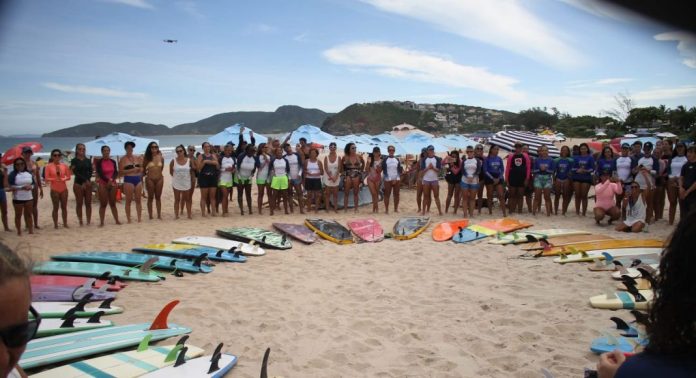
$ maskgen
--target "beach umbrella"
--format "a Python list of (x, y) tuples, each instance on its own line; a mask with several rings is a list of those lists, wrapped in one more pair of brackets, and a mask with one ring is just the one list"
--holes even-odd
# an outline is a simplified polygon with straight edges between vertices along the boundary
[(110, 147), (110, 156), (123, 156), (126, 154), (124, 146), (125, 142), (131, 141), (136, 145), (133, 152), (137, 154), (141, 154), (144, 153), (149, 143), (154, 142), (159, 143), (159, 141), (155, 139), (145, 138), (133, 136), (128, 134), (115, 132), (107, 135), (84, 143), (86, 150), (86, 155), (91, 156), (101, 156), (101, 147), (106, 146)]
[(634, 134), (626, 134), (622, 137), (627, 138), (637, 138), (638, 136)]
[(549, 151), (549, 156), (556, 157), (560, 156), (560, 151), (550, 140), (540, 137), (533, 133), (520, 131), (500, 131), (493, 136), (487, 143), (492, 144), (499, 146), (499, 147), (509, 151), (514, 151), (514, 145), (518, 142), (529, 145), (529, 153), (534, 156), (538, 156), (538, 148), (544, 145), (548, 147)]
[[(332, 142), (337, 142), (336, 140), (337, 138), (331, 134), (327, 133), (323, 131), (318, 127), (313, 125), (306, 124), (300, 126), (292, 132), (291, 137), (288, 142), (293, 145), (295, 145), (299, 143), (300, 138), (305, 138), (308, 143), (318, 143), (323, 145), (327, 145)], [(287, 137), (287, 133), (283, 138), (280, 138), (281, 141)]]
[[(220, 132), (208, 138), (208, 142), (213, 145), (217, 145), (221, 146), (226, 145), (229, 141), (235, 144), (238, 144), (240, 131), (243, 125), (238, 123), (233, 125), (226, 128)], [(261, 143), (268, 143), (268, 138), (260, 134), (254, 133), (255, 142), (258, 144)], [(253, 130), (245, 127), (244, 130), (244, 140), (248, 142), (251, 140), (250, 135)]]
[(661, 132), (654, 135), (661, 138), (675, 138), (678, 136), (670, 132)]
[(2, 157), (2, 163), (6, 165), (10, 165), (19, 157), (21, 157), (22, 151), (25, 147), (31, 148), (33, 153), (39, 152), (43, 147), (42, 143), (36, 142), (23, 142), (12, 147), (5, 152)]
[(658, 139), (654, 137), (639, 137), (637, 138), (622, 138), (620, 144), (627, 143), (631, 145), (637, 141), (640, 141), (643, 145), (647, 142), (651, 142), (654, 146)]

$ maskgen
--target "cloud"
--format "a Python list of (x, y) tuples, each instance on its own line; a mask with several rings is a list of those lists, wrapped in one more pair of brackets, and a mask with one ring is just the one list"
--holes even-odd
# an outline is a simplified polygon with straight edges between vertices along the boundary
[(696, 96), (696, 85), (685, 86), (668, 88), (654, 88), (637, 92), (630, 96), (637, 101), (653, 101), (674, 99), (692, 96)]
[(324, 57), (331, 63), (366, 69), (388, 77), (438, 84), (452, 87), (469, 88), (503, 97), (509, 99), (521, 99), (524, 95), (512, 86), (517, 83), (517, 79), (491, 73), (485, 68), (461, 65), (449, 60), (422, 52), (377, 44), (363, 43), (354, 43), (334, 47), (323, 52)]
[(361, 0), (380, 10), (408, 17), (429, 23), (444, 31), (499, 47), (548, 65), (562, 67), (575, 67), (581, 65), (585, 60), (580, 53), (559, 38), (556, 28), (548, 26), (522, 6), (521, 2), (513, 0), (500, 1), (478, 0)]
[(175, 3), (177, 8), (193, 17), (197, 19), (204, 19), (205, 17), (199, 10), (196, 2), (192, 1), (178, 1)]
[(149, 3), (148, 0), (100, 0), (102, 1), (119, 4), (125, 5), (138, 8), (145, 9), (154, 9), (154, 6)]
[(654, 38), (659, 41), (678, 41), (677, 48), (681, 55), (686, 58), (681, 62), (691, 68), (696, 68), (696, 36), (685, 32), (668, 32), (655, 35)]
[(141, 99), (147, 97), (145, 93), (129, 92), (105, 88), (96, 87), (67, 85), (53, 82), (42, 83), (44, 87), (62, 92), (69, 93), (83, 94), (99, 96), (123, 98)]
[(634, 78), (603, 78), (605, 79), (591, 80), (584, 80), (574, 81), (570, 83), (569, 88), (579, 88), (599, 86), (605, 86), (612, 85), (634, 81)]
[(647, 20), (644, 16), (620, 6), (613, 5), (605, 0), (559, 0), (562, 2), (593, 15), (602, 18), (608, 18), (620, 21), (639, 22), (644, 22)]

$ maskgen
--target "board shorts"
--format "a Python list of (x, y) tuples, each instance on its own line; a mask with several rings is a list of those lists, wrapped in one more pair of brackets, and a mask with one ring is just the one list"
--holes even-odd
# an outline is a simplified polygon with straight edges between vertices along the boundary
[(217, 187), (217, 177), (213, 175), (204, 175), (202, 174), (198, 176), (198, 184), (200, 188), (213, 188)]
[(235, 180), (234, 177), (233, 178), (229, 180), (225, 180), (221, 179), (219, 180), (217, 186), (220, 187), (228, 188), (232, 188)]
[(281, 176), (276, 176), (272, 178), (271, 183), (271, 189), (278, 190), (287, 190), (289, 187), (289, 181), (288, 176), (285, 175)]
[(322, 187), (321, 178), (306, 178), (305, 181), (305, 190), (310, 191), (318, 191), (322, 190)]
[(534, 182), (533, 184), (535, 189), (551, 189), (553, 180), (552, 179), (552, 175), (543, 175), (539, 174), (534, 177)]
[(234, 180), (235, 184), (241, 185), (245, 185), (253, 183), (251, 178), (246, 178), (234, 177)]
[(298, 178), (294, 179), (289, 179), (290, 183), (292, 183), (292, 185), (300, 185), (302, 182), (302, 178)]
[(256, 184), (259, 185), (265, 185), (269, 182), (268, 181), (267, 179), (257, 178), (256, 180)]

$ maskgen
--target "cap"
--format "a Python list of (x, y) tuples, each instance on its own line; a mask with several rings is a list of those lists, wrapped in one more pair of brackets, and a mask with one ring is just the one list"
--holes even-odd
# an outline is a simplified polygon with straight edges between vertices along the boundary
[(630, 149), (630, 145), (627, 143), (623, 143), (621, 146), (622, 150), (623, 149), (625, 148)]
[(434, 151), (435, 149), (433, 145), (428, 145), (426, 149), (428, 150), (432, 150)]
[(33, 150), (28, 146), (24, 146), (22, 149), (22, 153), (26, 153), (29, 152), (33, 154)]
[(520, 147), (519, 148), (523, 147), (523, 144), (520, 142), (515, 142), (514, 147), (516, 148)]
[(637, 140), (632, 144), (635, 145), (642, 145), (642, 142), (638, 140)]
[(651, 142), (646, 142), (643, 146), (643, 148), (648, 148), (652, 149), (653, 147), (653, 143)]

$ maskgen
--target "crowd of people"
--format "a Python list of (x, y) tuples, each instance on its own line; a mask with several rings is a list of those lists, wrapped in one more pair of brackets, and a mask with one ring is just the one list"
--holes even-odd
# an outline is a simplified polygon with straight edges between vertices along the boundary
[[(223, 146), (213, 146), (205, 141), (200, 152), (193, 146), (178, 145), (168, 166), (174, 194), (174, 218), (192, 217), (194, 191), (197, 186), (200, 192), (200, 211), (202, 216), (228, 216), (236, 187), (239, 214), (263, 213), (265, 200), (271, 215), (282, 208), (285, 213), (326, 210), (337, 212), (341, 205), (346, 212), (350, 201), (360, 203), (360, 189), (366, 185), (371, 196), (373, 212), (399, 212), (400, 188), (415, 182), (417, 209), (422, 216), (429, 212), (434, 201), (438, 214), (443, 215), (439, 192), (441, 176), (448, 187), (443, 212), (456, 214), (460, 208), (464, 216), (475, 217), (485, 206), (492, 215), (497, 200), (503, 216), (522, 212), (525, 205), (530, 214), (565, 215), (573, 198), (576, 215), (586, 215), (590, 190), (594, 185), (595, 206), (593, 211), (596, 222), (617, 222), (616, 230), (639, 232), (648, 224), (663, 218), (666, 197), (669, 204), (667, 216), (670, 225), (674, 223), (678, 207), (682, 217), (696, 205), (696, 149), (681, 143), (668, 142), (623, 144), (617, 157), (607, 144), (600, 152), (593, 154), (587, 144), (560, 147), (560, 157), (550, 158), (548, 147), (540, 146), (537, 156), (531, 156), (526, 145), (518, 142), (504, 160), (497, 145), (491, 145), (486, 155), (482, 144), (449, 152), (444, 158), (437, 156), (433, 146), (426, 146), (415, 159), (397, 157), (395, 146), (389, 146), (384, 156), (378, 146), (366, 157), (358, 153), (355, 144), (348, 142), (340, 156), (336, 143), (329, 143), (327, 155), (321, 158), (319, 150), (302, 137), (296, 147), (288, 143), (291, 134), (284, 141), (274, 140), (257, 145), (252, 131), (249, 142), (244, 139), (242, 130), (237, 144), (230, 142)], [(66, 165), (61, 150), (52, 150), (50, 160), (41, 174), (28, 146), (14, 162), (12, 172), (0, 167), (2, 190), (1, 204), (3, 227), (9, 232), (5, 191), (12, 192), (16, 233), (22, 234), (22, 217), (28, 234), (38, 227), (38, 200), (43, 197), (42, 180), (48, 185), (53, 206), (52, 215), (54, 226), (58, 228), (60, 212), (63, 227), (68, 227), (68, 182), (72, 180), (79, 226), (92, 223), (92, 194), (97, 193), (99, 208), (99, 225), (103, 227), (108, 207), (116, 225), (120, 223), (116, 193), (124, 194), (126, 222), (142, 221), (142, 201), (146, 199), (148, 217), (161, 219), (166, 162), (156, 142), (149, 143), (143, 155), (134, 154), (135, 142), (125, 142), (125, 155), (115, 161), (108, 146), (103, 146), (100, 157), (88, 158), (84, 144), (76, 145), (74, 158)], [(252, 186), (255, 182), (257, 189), (255, 207), (252, 198)], [(339, 192), (343, 192), (343, 204), (339, 203)]]

